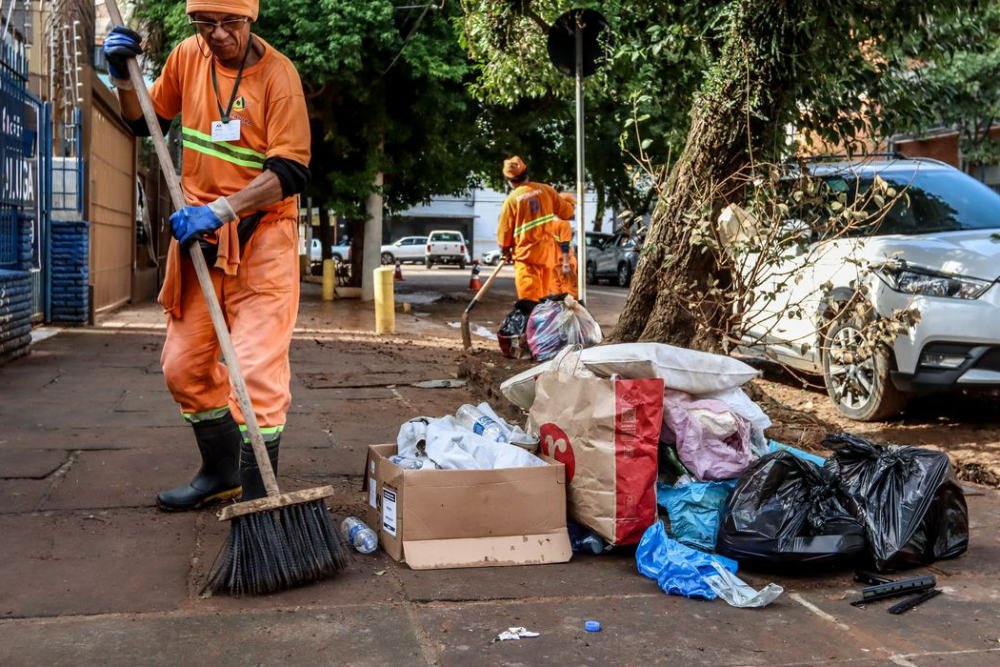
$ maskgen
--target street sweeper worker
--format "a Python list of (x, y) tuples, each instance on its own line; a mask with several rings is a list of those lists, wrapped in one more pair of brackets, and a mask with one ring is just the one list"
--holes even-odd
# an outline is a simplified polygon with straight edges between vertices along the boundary
[[(557, 218), (555, 222), (554, 239), (557, 260), (552, 275), (552, 289), (555, 294), (567, 293), (578, 299), (579, 289), (577, 279), (577, 260), (573, 245), (573, 226), (570, 220)], [(568, 192), (559, 193), (559, 197), (568, 202), (576, 209), (577, 201), (573, 194)]]
[(513, 261), (515, 269), (515, 281), (518, 298), (539, 301), (552, 293), (551, 278), (556, 262), (556, 253), (553, 241), (556, 218), (570, 218), (573, 214), (573, 205), (559, 197), (555, 189), (549, 185), (530, 181), (526, 164), (516, 155), (504, 161), (503, 174), (512, 189), (502, 205), (498, 228), (498, 243), (506, 260)]
[[(172, 50), (150, 93), (163, 130), (180, 114), (183, 149), (182, 187), (187, 205), (170, 217), (174, 239), (170, 244), (164, 283), (158, 299), (165, 311), (167, 328), (161, 360), (166, 383), (183, 416), (192, 427), (201, 457), (201, 465), (191, 482), (157, 494), (158, 505), (165, 510), (186, 510), (241, 495), (243, 501), (266, 496), (226, 366), (220, 362), (220, 347), (187, 249), (190, 243), (201, 243), (275, 472), (281, 436), (290, 402), (289, 350), (299, 299), (296, 195), (309, 183), (310, 131), (301, 81), (291, 61), (250, 30), (258, 15), (258, 0), (187, 0), (186, 9), (193, 34)], [(125, 120), (137, 136), (149, 134), (134, 87), (144, 82), (130, 80), (125, 59), (142, 53), (139, 34), (117, 25), (102, 46)]]

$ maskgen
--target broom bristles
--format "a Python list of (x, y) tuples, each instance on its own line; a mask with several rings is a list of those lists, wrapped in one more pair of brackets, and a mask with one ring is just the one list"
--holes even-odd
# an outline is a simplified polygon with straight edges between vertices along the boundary
[(347, 560), (346, 548), (323, 500), (319, 499), (274, 510), (233, 517), (230, 535), (213, 567), (206, 588), (214, 593), (225, 592), (234, 596), (267, 594), (329, 577), (346, 568)]

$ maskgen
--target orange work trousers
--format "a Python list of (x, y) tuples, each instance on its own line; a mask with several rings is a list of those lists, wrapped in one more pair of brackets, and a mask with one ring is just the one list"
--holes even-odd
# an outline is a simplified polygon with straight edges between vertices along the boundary
[(575, 253), (571, 251), (569, 255), (570, 273), (563, 275), (561, 253), (560, 257), (552, 271), (551, 286), (554, 294), (568, 293), (577, 299), (579, 295), (579, 291), (577, 279), (577, 262)]
[[(266, 439), (281, 433), (291, 400), (289, 352), (299, 302), (299, 277), (297, 228), (293, 219), (261, 223), (242, 252), (236, 276), (231, 276), (216, 268), (210, 269), (213, 284), (231, 334), (232, 340), (256, 415)], [(182, 278), (181, 317), (167, 316), (167, 335), (161, 358), (166, 383), (182, 413), (190, 422), (210, 418), (224, 412), (227, 406), (239, 424), (245, 423), (235, 395), (231, 388), (227, 368), (220, 360), (220, 348), (192, 261), (186, 256), (181, 259)]]
[(551, 278), (552, 268), (547, 265), (533, 264), (517, 261), (515, 265), (515, 282), (518, 298), (538, 301), (551, 294)]

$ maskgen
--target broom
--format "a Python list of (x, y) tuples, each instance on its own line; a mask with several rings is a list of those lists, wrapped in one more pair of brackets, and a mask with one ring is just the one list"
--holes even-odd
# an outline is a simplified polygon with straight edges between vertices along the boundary
[[(232, 342), (200, 245), (196, 242), (189, 245), (190, 253), (210, 314), (245, 422), (267, 497), (229, 506), (220, 513), (219, 519), (232, 521), (230, 535), (213, 568), (206, 589), (215, 592), (227, 592), (234, 595), (270, 593), (328, 577), (345, 568), (347, 557), (343, 542), (323, 499), (334, 495), (333, 487), (327, 486), (284, 494), (280, 493)], [(183, 208), (185, 201), (159, 123), (137, 62), (131, 57), (127, 63), (175, 209)], [(117, 25), (125, 25), (116, 0), (106, 3), (112, 22)]]

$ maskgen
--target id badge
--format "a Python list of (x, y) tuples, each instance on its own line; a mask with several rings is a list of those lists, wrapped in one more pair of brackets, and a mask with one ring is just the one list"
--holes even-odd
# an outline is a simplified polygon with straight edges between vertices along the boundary
[(233, 119), (226, 123), (219, 121), (212, 122), (211, 129), (211, 141), (220, 142), (238, 141), (240, 139), (241, 121)]

